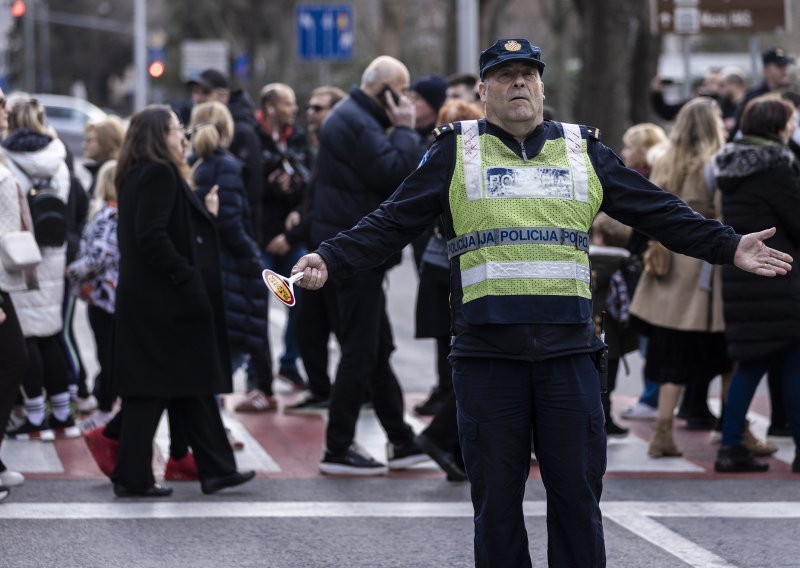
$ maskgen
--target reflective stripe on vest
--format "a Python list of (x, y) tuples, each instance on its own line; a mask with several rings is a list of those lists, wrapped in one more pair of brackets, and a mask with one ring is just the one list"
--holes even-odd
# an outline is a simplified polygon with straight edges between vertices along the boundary
[(463, 157), (464, 177), (468, 199), (473, 201), (481, 198), (483, 193), (482, 174), (479, 125), (477, 120), (469, 120), (461, 123), (461, 137), (463, 148)]
[(463, 288), (488, 280), (513, 279), (564, 279), (577, 280), (589, 284), (590, 280), (590, 271), (589, 267), (573, 262), (539, 261), (531, 261), (529, 262), (489, 262), (461, 271), (461, 279)]
[(562, 123), (568, 152), (567, 151), (572, 176), (574, 195), (575, 200), (585, 202), (589, 200), (589, 188), (588, 175), (583, 148), (582, 138), (579, 125), (574, 124)]
[(471, 232), (449, 240), (447, 244), (448, 257), (452, 258), (459, 255), (482, 247), (504, 245), (527, 244), (541, 244), (569, 246), (587, 252), (589, 251), (588, 233), (571, 229), (547, 227), (518, 227), (516, 228), (490, 229)]

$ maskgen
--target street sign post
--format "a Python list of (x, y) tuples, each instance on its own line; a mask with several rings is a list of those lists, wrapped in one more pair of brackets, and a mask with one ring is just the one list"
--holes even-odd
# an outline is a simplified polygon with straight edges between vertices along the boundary
[(737, 32), (744, 33), (781, 33), (789, 29), (790, 0), (651, 0), (651, 29), (654, 34), (674, 34), (725, 33)]
[(296, 30), (298, 58), (305, 61), (329, 61), (334, 60), (343, 61), (352, 59), (354, 42), (354, 19), (351, 5), (298, 5), (296, 9)]

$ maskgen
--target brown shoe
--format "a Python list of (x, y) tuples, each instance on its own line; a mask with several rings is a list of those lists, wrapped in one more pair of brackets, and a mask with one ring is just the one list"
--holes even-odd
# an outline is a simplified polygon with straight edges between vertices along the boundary
[(652, 457), (677, 457), (683, 454), (677, 447), (674, 442), (672, 432), (672, 419), (665, 420), (657, 419), (654, 426), (653, 435), (649, 443), (648, 454)]
[(252, 413), (263, 412), (276, 411), (278, 407), (277, 401), (274, 396), (269, 396), (257, 389), (253, 389), (246, 395), (246, 399), (235, 406), (234, 410), (237, 412), (248, 412)]
[(774, 444), (760, 440), (752, 433), (749, 427), (749, 422), (746, 422), (744, 431), (742, 437), (742, 444), (753, 456), (768, 456), (777, 452), (778, 448)]

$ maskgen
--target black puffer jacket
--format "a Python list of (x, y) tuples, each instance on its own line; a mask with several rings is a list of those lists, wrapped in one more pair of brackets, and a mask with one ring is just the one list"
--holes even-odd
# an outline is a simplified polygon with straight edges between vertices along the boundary
[(261, 242), (260, 230), (261, 224), (261, 204), (263, 197), (263, 181), (261, 167), (261, 149), (258, 134), (259, 129), (256, 120), (252, 102), (246, 92), (238, 90), (231, 93), (228, 106), (234, 120), (234, 133), (228, 150), (242, 163), (242, 175), (247, 193), (251, 214), (252, 225), (256, 241)]
[[(325, 121), (320, 133), (320, 150), (318, 154), (314, 209), (315, 215), (312, 227), (312, 241), (318, 243), (354, 226), (387, 199), (419, 163), (420, 136), (410, 128), (395, 128), (387, 134), (391, 124), (382, 108), (358, 88), (353, 88), (349, 97), (337, 105)], [(399, 262), (399, 255), (394, 255), (385, 263), (390, 266)]]
[(793, 268), (787, 276), (768, 278), (755, 275), (728, 265), (722, 267), (724, 310), (729, 355), (736, 360), (748, 360), (765, 356), (792, 343), (800, 342), (800, 274), (797, 260), (800, 254), (800, 168), (789, 150), (779, 143), (762, 139), (746, 137), (727, 145), (716, 157), (714, 163), (718, 186), (722, 192), (722, 208), (723, 220), (741, 234), (759, 231), (776, 226), (776, 235), (767, 241), (766, 245), (792, 255), (795, 260)]
[(242, 177), (242, 166), (234, 156), (218, 148), (211, 157), (201, 162), (193, 172), (198, 196), (203, 199), (214, 184), (218, 185), (219, 211), (216, 222), (221, 244), (220, 249), (222, 275), (223, 297), (229, 342), (233, 349), (249, 353), (263, 349), (266, 343), (267, 290), (261, 279), (261, 268), (258, 247), (252, 236), (248, 199)]

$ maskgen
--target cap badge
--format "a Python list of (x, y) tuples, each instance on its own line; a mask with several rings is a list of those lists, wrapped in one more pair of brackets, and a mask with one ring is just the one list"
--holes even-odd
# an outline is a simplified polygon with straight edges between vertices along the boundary
[(522, 47), (522, 45), (517, 41), (513, 40), (509, 40), (503, 46), (506, 51), (514, 52), (519, 51)]

